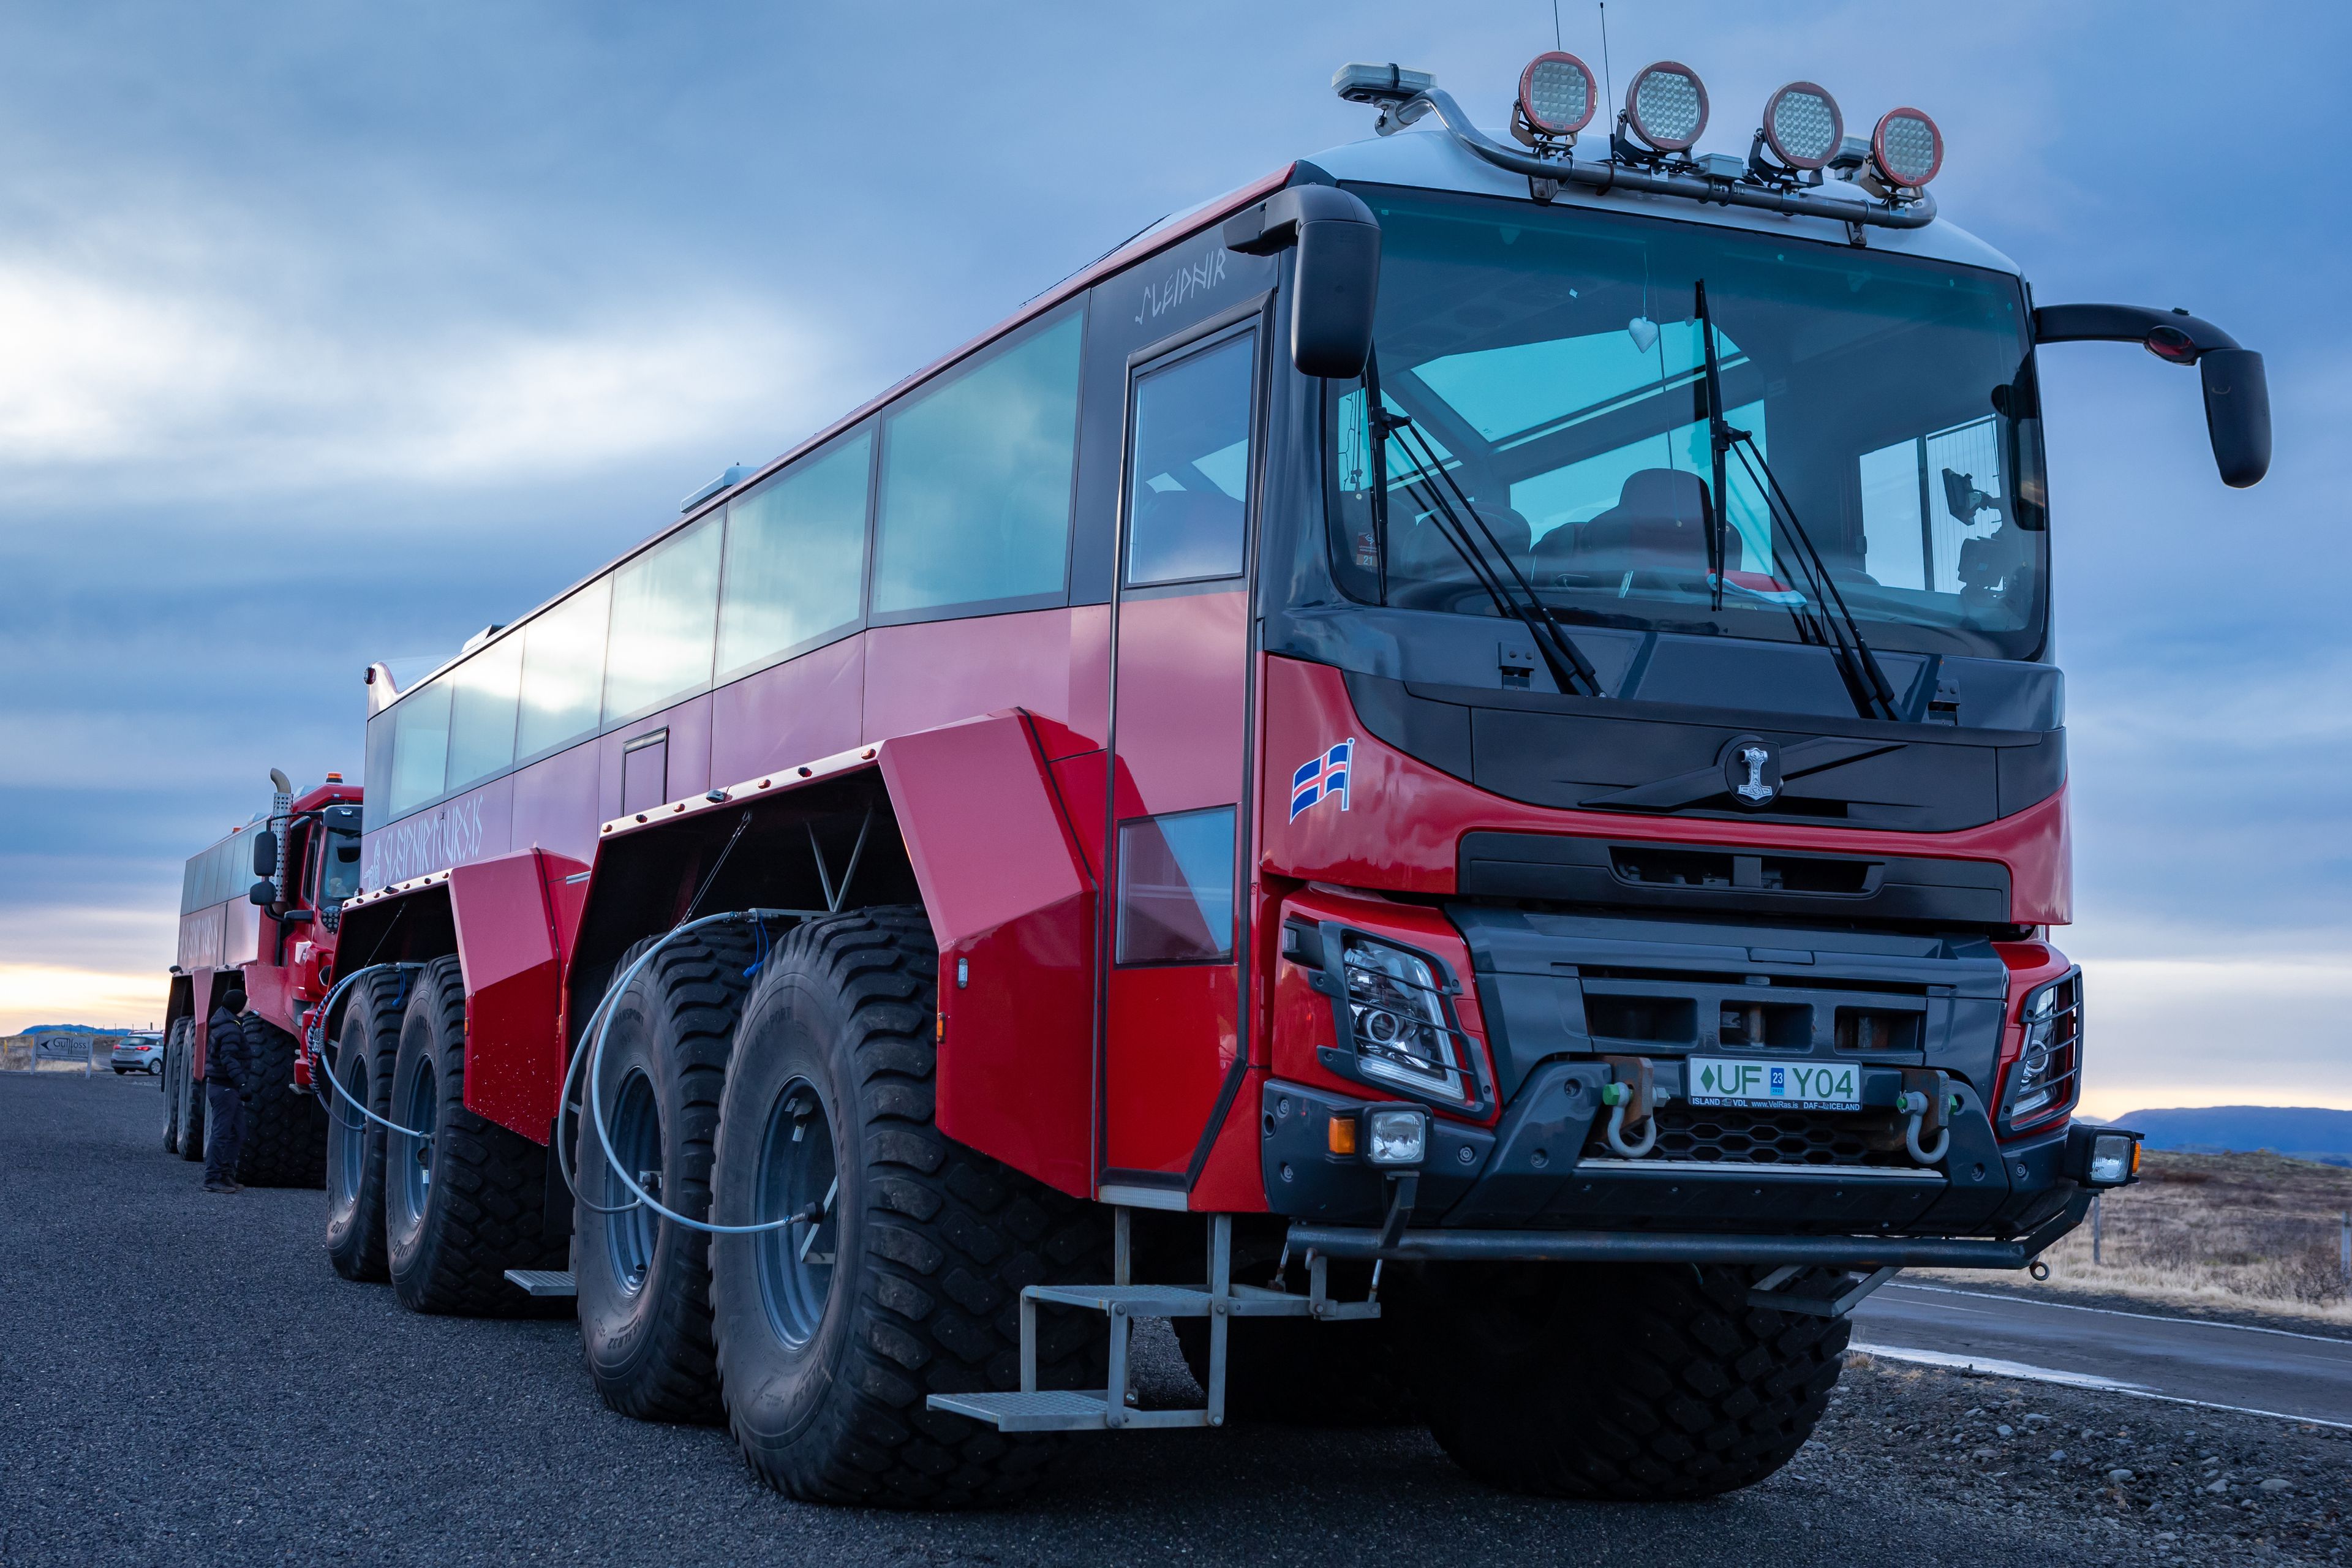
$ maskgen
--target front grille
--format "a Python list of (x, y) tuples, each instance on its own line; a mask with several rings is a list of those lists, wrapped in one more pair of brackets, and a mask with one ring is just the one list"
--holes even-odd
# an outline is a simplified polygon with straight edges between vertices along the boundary
[[(1654, 1112), (1659, 1136), (1646, 1158), (1709, 1163), (1832, 1167), (1909, 1164), (1897, 1136), (1890, 1141), (1883, 1117), (1801, 1110), (1772, 1110), (1694, 1106), (1676, 1101), (1658, 1105)], [(1585, 1152), (1589, 1156), (1612, 1156), (1596, 1124), (1596, 1133)], [(1887, 1141), (1894, 1146), (1883, 1150), (1873, 1145)]]

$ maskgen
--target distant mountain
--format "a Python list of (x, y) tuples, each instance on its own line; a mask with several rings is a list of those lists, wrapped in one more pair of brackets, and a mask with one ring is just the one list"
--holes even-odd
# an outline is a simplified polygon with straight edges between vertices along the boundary
[(2144, 1132), (2147, 1148), (2194, 1152), (2268, 1151), (2295, 1158), (2352, 1166), (2352, 1110), (2315, 1108), (2243, 1106), (2139, 1110), (2115, 1119), (2115, 1123)]

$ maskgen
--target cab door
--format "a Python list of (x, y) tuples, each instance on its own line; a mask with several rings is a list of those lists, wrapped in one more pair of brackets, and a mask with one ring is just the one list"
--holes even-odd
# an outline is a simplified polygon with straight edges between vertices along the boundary
[(1255, 312), (1139, 354), (1129, 364), (1118, 584), (1113, 605), (1108, 869), (1104, 954), (1102, 1196), (1107, 1200), (1180, 1210), (1207, 1148), (1207, 1135), (1243, 1066), (1244, 847), (1249, 839), (1252, 620), (1250, 578), (1259, 452), (1262, 324)]

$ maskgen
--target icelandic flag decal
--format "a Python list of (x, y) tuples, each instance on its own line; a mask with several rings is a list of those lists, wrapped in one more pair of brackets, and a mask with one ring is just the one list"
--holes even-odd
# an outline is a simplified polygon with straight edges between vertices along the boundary
[(1328, 751), (1301, 765), (1294, 773), (1291, 788), (1289, 816), (1293, 821), (1320, 800), (1336, 797), (1341, 811), (1349, 810), (1350, 768), (1354, 741), (1353, 736), (1330, 747)]

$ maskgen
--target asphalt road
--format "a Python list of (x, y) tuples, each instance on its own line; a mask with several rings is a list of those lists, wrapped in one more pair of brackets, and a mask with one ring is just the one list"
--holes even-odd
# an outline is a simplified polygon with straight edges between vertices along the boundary
[(2352, 1423), (2352, 1341), (2301, 1335), (2218, 1322), (2107, 1310), (1897, 1280), (1880, 1289), (1855, 1310), (1854, 1342), (1889, 1351), (1917, 1349), (1983, 1365), (2003, 1363), (2102, 1379), (2176, 1398), (2340, 1423)]
[(1756, 1563), (1877, 1561), (1899, 1539), (1906, 1564), (2126, 1562), (2129, 1554), (2053, 1540), (2061, 1523), (2004, 1506), (1971, 1511), (1819, 1442), (1766, 1486), (1702, 1505), (1649, 1507), (1572, 1505), (1501, 1495), (1469, 1481), (1420, 1429), (1136, 1434), (1088, 1438), (1050, 1491), (1020, 1511), (940, 1517), (814, 1508), (787, 1501), (752, 1480), (723, 1430), (643, 1426), (604, 1409), (586, 1378), (571, 1323), (427, 1319), (402, 1312), (387, 1289), (340, 1281), (320, 1248), (321, 1194), (293, 1190), (203, 1194), (198, 1168), (162, 1153), (155, 1089), (103, 1076), (96, 1080), (0, 1079), (0, 1563), (613, 1562), (910, 1564), (1187, 1563)]

